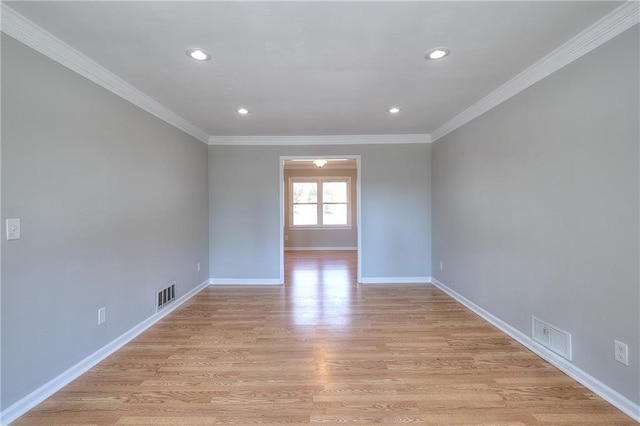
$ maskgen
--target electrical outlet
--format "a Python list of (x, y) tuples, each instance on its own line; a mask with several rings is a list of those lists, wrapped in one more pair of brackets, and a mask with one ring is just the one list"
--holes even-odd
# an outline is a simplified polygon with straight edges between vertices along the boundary
[(441, 259), (439, 263), (440, 269), (441, 270), (445, 269), (444, 268), (444, 264), (442, 260)]
[(98, 309), (98, 325), (100, 325), (106, 321), (106, 307), (103, 307)]
[(200, 272), (201, 268), (201, 264), (199, 263), (197, 263), (197, 271)]
[(627, 344), (621, 342), (614, 339), (614, 357), (616, 361), (628, 366), (629, 365), (628, 356), (628, 348)]
[(6, 240), (16, 240), (21, 238), (20, 219), (6, 219)]

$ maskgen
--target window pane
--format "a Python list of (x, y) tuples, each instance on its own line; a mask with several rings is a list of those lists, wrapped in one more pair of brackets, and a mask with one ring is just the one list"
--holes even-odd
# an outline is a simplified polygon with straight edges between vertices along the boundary
[(311, 204), (309, 205), (293, 205), (293, 225), (317, 225), (317, 204)]
[(347, 204), (333, 204), (329, 205), (325, 204), (323, 207), (323, 225), (348, 225), (347, 216)]
[(323, 182), (323, 202), (332, 203), (347, 203), (347, 182)]
[(292, 193), (292, 197), (293, 203), (317, 203), (317, 184), (314, 182), (293, 182)]

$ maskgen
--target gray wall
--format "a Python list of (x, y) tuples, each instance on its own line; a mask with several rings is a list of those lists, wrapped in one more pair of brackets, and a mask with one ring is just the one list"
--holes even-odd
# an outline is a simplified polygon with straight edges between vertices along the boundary
[[(181, 296), (208, 278), (208, 202), (206, 145), (198, 141), (10, 38), (2, 35), (2, 224), (6, 218), (22, 218), (22, 239), (8, 242), (2, 237), (2, 405), (3, 409), (64, 371), (154, 313), (154, 291), (173, 281), (177, 281), (177, 295)], [(107, 323), (97, 326), (97, 309), (107, 306)], [(203, 265), (200, 274), (196, 270), (197, 261)]]
[[(639, 351), (640, 347), (639, 242), (639, 57), (638, 26), (628, 31), (435, 143), (433, 147), (433, 276), (470, 300), (527, 335), (531, 335), (531, 315), (536, 316), (572, 334), (574, 364), (636, 403), (640, 403)], [(614, 338), (629, 344), (630, 367), (613, 361)], [(444, 261), (444, 271), (439, 270), (439, 260)]]
[[(325, 146), (211, 146), (207, 146), (3, 35), (2, 42), (2, 218), (22, 218), (22, 240), (2, 243), (2, 405), (3, 409), (153, 314), (153, 291), (175, 279), (180, 296), (208, 278), (279, 278), (279, 156), (361, 155), (362, 267), (364, 277), (430, 277), (432, 259), (436, 278), (528, 335), (532, 314), (574, 334), (574, 364), (639, 404), (639, 374), (640, 327), (639, 260), (638, 35), (637, 27), (433, 144)], [(613, 361), (613, 338), (630, 344), (630, 367)], [(107, 306), (107, 323), (97, 326), (96, 317), (99, 306)], [(431, 175), (433, 179), (433, 260), (431, 254)]]
[[(285, 249), (304, 248), (352, 248), (357, 246), (357, 169), (316, 169), (315, 170), (293, 169), (285, 169), (284, 172), (285, 207), (284, 214), (285, 223), (284, 228), (284, 235), (289, 238), (284, 241)], [(290, 224), (289, 217), (289, 210), (291, 205), (289, 191), (290, 189), (288, 181), (290, 177), (321, 177), (319, 176), (351, 177), (350, 199), (351, 198), (351, 229), (289, 229)]]
[(363, 277), (429, 277), (431, 272), (430, 185), (430, 145), (422, 144), (375, 145), (309, 146), (209, 146), (210, 230), (210, 275), (215, 278), (260, 279), (278, 279), (280, 266), (279, 181), (280, 156), (361, 155), (361, 196), (362, 268)]

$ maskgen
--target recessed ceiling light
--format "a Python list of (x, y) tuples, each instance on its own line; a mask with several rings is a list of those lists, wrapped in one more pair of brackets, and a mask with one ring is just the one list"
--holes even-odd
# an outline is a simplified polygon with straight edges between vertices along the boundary
[(193, 59), (199, 61), (207, 61), (211, 59), (211, 55), (207, 52), (201, 49), (197, 48), (191, 48), (193, 49), (188, 49), (186, 52), (187, 56), (188, 56)]
[(390, 114), (396, 114), (400, 112), (400, 108), (396, 107), (393, 107), (388, 110)]
[(244, 108), (241, 108), (237, 109), (237, 112), (242, 115), (245, 115), (249, 113), (248, 109)]
[(445, 47), (439, 47), (437, 48), (433, 48), (426, 52), (425, 57), (426, 59), (433, 60), (441, 59), (449, 55), (450, 51), (451, 50)]

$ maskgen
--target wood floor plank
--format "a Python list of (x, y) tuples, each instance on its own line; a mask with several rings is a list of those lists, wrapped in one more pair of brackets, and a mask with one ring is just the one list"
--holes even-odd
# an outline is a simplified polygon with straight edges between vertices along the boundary
[(16, 425), (169, 425), (357, 423), (417, 423), (429, 425), (635, 425), (634, 421), (431, 285), (389, 285), (361, 286), (356, 283), (356, 254), (352, 252), (287, 252), (285, 287), (245, 286), (211, 286), (98, 365), (16, 421)]

